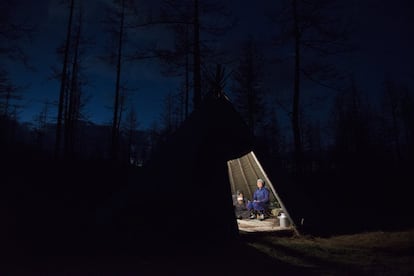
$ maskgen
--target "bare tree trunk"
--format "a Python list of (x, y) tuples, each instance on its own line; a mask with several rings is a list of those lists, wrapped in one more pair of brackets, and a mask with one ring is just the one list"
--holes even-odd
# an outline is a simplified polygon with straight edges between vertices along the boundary
[[(124, 106), (126, 99), (126, 95), (125, 91), (122, 91), (119, 98), (119, 107), (117, 127), (117, 134), (119, 139), (119, 132), (121, 124), (123, 112), (124, 112)], [(119, 141), (118, 142), (119, 144)]]
[(200, 39), (199, 34), (200, 36), (199, 15), (199, 2), (198, 0), (194, 0), (194, 49), (193, 53), (194, 63), (194, 70), (193, 74), (194, 80), (194, 95), (193, 97), (194, 109), (198, 109), (200, 105), (201, 101), (201, 71), (200, 48)]
[[(259, 87), (263, 77), (263, 61), (261, 53), (258, 49), (256, 43), (252, 37), (249, 37), (243, 44), (240, 59), (234, 74), (235, 85), (233, 88), (236, 98), (235, 99), (236, 107), (240, 110), (243, 117), (254, 136), (258, 135), (258, 126), (266, 120), (264, 120), (265, 112), (265, 96)], [(222, 72), (222, 76), (224, 79), (224, 72)]]
[(120, 88), (121, 66), (122, 53), (123, 39), (124, 26), (125, 8), (125, 1), (123, 0), (121, 4), (121, 16), (120, 21), (119, 36), (117, 60), (116, 86), (115, 88), (114, 111), (112, 128), (111, 145), (111, 159), (116, 160), (117, 156), (119, 139), (119, 127), (118, 120), (119, 108)]
[(79, 59), (79, 49), (81, 30), (81, 19), (80, 17), (79, 24), (77, 29), (75, 45), (74, 46), (74, 58), (73, 56), (71, 83), (69, 91), (69, 97), (67, 121), (65, 121), (65, 147), (64, 151), (66, 157), (73, 157), (74, 151), (74, 141), (75, 137), (74, 133), (75, 129), (75, 121), (78, 119), (77, 116), (79, 109), (78, 95), (79, 95), (78, 75)]
[[(71, 87), (70, 86), (69, 81), (67, 81), (67, 83), (65, 87), (64, 100), (63, 122), (62, 126), (63, 128), (63, 157), (65, 158), (67, 154), (68, 133), (69, 129), (69, 105), (70, 99), (69, 101)], [(66, 79), (70, 79), (72, 75), (72, 71), (68, 71), (67, 74)]]
[(62, 127), (63, 111), (66, 87), (67, 67), (69, 51), (71, 33), (73, 13), (74, 7), (74, 0), (71, 0), (70, 9), (70, 13), (68, 21), (67, 32), (65, 47), (64, 58), (61, 76), (61, 85), (59, 97), (58, 110), (57, 122), (56, 129), (55, 152), (55, 159), (58, 159), (60, 154), (61, 135)]
[(302, 161), (302, 149), (300, 129), (300, 122), (299, 117), (300, 107), (299, 102), (300, 104), (300, 34), (298, 18), (297, 4), (297, 0), (292, 0), (293, 10), (294, 26), (295, 54), (294, 77), (294, 89), (292, 111), (292, 125), (294, 144), (294, 161), (296, 170), (300, 169)]
[(189, 108), (189, 55), (190, 51), (189, 35), (189, 26), (187, 23), (186, 28), (186, 51), (185, 70), (185, 100), (184, 98), (185, 106), (185, 118), (189, 117), (188, 116)]

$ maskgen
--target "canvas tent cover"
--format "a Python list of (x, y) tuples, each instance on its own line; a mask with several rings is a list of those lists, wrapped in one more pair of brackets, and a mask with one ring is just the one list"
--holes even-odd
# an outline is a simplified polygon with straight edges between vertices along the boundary
[[(118, 223), (125, 233), (123, 236), (128, 237), (128, 244), (132, 239), (141, 247), (146, 243), (154, 244), (155, 239), (162, 244), (172, 241), (181, 245), (202, 242), (207, 244), (216, 243), (225, 243), (233, 240), (238, 237), (239, 233), (232, 200), (232, 188), (236, 187), (240, 181), (241, 173), (236, 173), (229, 176), (228, 161), (241, 158), (253, 150), (253, 137), (247, 126), (227, 98), (223, 97), (213, 97), (205, 99), (201, 107), (193, 112), (181, 126), (165, 143), (146, 166), (144, 174), (130, 183), (126, 193), (122, 210), (117, 211)], [(255, 175), (249, 173), (243, 176), (248, 178), (249, 185), (255, 185), (256, 181), (252, 179), (258, 176), (267, 179), (263, 174)], [(239, 162), (243, 163), (254, 155), (250, 154)], [(249, 190), (253, 191), (253, 187), (249, 186)], [(232, 170), (237, 171), (236, 165)]]

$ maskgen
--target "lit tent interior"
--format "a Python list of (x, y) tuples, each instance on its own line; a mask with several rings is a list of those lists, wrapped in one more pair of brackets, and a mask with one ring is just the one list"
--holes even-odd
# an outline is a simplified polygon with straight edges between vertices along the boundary
[[(252, 199), (254, 192), (257, 188), (256, 184), (256, 180), (260, 178), (265, 181), (265, 185), (270, 191), (270, 202), (269, 206), (271, 213), (265, 221), (261, 221), (245, 219), (238, 220), (238, 224), (239, 230), (247, 232), (292, 230), (299, 234), (292, 220), (286, 207), (277, 192), (273, 184), (263, 168), (254, 152), (252, 151), (239, 158), (227, 161), (229, 177), (232, 193), (234, 195), (238, 192), (242, 192), (248, 199)], [(287, 218), (281, 218), (282, 214)], [(281, 223), (281, 219), (285, 220)]]

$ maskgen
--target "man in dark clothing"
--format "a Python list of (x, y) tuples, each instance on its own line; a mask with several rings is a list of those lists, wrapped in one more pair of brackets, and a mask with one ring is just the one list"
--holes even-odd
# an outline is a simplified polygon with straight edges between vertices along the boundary
[(233, 203), (235, 211), (236, 217), (238, 219), (248, 218), (250, 213), (246, 206), (246, 202), (244, 198), (244, 196), (242, 192), (238, 191), (235, 198)]
[(265, 187), (265, 183), (262, 179), (258, 179), (257, 182), (257, 189), (254, 193), (253, 197), (253, 201), (248, 201), (247, 205), (247, 209), (250, 211), (250, 218), (253, 219), (257, 217), (258, 214), (260, 220), (264, 220), (266, 210), (268, 210), (269, 206), (269, 201), (270, 191)]

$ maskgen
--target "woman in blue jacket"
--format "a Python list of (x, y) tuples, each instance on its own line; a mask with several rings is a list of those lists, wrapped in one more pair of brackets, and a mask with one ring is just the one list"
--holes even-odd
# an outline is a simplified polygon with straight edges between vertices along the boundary
[(269, 204), (269, 200), (270, 192), (265, 186), (265, 182), (261, 179), (257, 179), (257, 187), (258, 187), (254, 193), (253, 197), (253, 201), (248, 201), (247, 206), (247, 208), (250, 212), (250, 218), (253, 219), (257, 217), (258, 214), (261, 221), (265, 218), (265, 213), (268, 208)]

